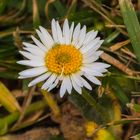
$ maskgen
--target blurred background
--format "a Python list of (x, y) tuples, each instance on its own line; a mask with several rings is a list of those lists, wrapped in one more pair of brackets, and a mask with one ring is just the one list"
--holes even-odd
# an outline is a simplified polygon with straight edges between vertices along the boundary
[[(82, 140), (140, 140), (140, 134), (140, 68), (140, 27), (139, 23), (140, 15), (140, 0), (73, 0), (0, 0), (0, 140)], [(55, 89), (50, 93), (40, 90), (39, 86), (28, 88), (28, 84), (31, 79), (18, 80), (18, 73), (27, 68), (17, 64), (17, 61), (24, 58), (19, 53), (23, 46), (22, 42), (28, 42), (32, 43), (30, 35), (33, 35), (37, 37), (35, 31), (40, 25), (47, 29), (51, 33), (50, 27), (51, 21), (53, 18), (59, 21), (61, 25), (66, 17), (70, 23), (74, 20), (75, 25), (80, 22), (82, 26), (87, 25), (87, 31), (93, 30), (97, 30), (99, 35), (104, 41), (100, 49), (104, 51), (99, 60), (111, 64), (108, 72), (101, 78), (102, 84), (101, 86), (92, 85), (93, 89), (90, 92), (84, 88), (82, 96), (74, 92), (70, 95), (66, 95), (62, 100), (59, 96), (59, 88)]]

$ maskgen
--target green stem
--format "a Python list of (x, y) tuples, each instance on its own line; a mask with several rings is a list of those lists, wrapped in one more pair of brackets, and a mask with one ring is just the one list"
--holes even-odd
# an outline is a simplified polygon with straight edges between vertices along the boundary
[(116, 31), (115, 31), (112, 33), (104, 40), (103, 45), (105, 45), (111, 43), (114, 39), (118, 37), (120, 33), (117, 29)]
[(104, 127), (107, 126), (111, 126), (123, 124), (128, 124), (128, 123), (140, 121), (140, 118), (125, 118), (127, 119), (123, 119), (116, 121), (111, 122), (105, 125)]
[(52, 95), (53, 94), (51, 94), (48, 92), (44, 90), (41, 90), (41, 92), (43, 95), (45, 99), (48, 104), (48, 105), (51, 109), (55, 116), (60, 116), (61, 115), (59, 107), (57, 104), (57, 103), (54, 99)]
[(108, 72), (105, 76), (110, 76), (119, 77), (123, 78), (121, 77), (134, 80), (140, 80), (140, 77), (132, 76), (131, 76), (120, 74)]

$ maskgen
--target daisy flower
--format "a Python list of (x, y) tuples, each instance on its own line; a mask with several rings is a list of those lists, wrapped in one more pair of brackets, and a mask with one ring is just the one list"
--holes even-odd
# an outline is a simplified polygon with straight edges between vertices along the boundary
[(70, 27), (67, 18), (64, 22), (62, 30), (58, 22), (53, 19), (51, 25), (52, 35), (44, 28), (40, 26), (38, 31), (36, 29), (37, 34), (40, 39), (40, 41), (32, 35), (31, 37), (34, 43), (35, 44), (26, 43), (28, 42), (23, 42), (24, 48), (20, 53), (27, 59), (16, 62), (19, 64), (24, 65), (31, 67), (31, 68), (23, 71), (19, 73), (19, 78), (22, 79), (27, 78), (31, 78), (36, 77), (29, 83), (28, 87), (35, 85), (40, 82), (44, 82), (41, 88), (50, 91), (58, 85), (60, 85), (60, 96), (62, 97), (66, 92), (71, 93), (73, 88), (80, 94), (82, 93), (82, 88), (84, 87), (91, 90), (92, 88), (89, 82), (91, 82), (97, 85), (101, 85), (101, 82), (95, 77), (103, 76), (103, 73), (107, 71), (107, 69), (110, 65), (100, 62), (95, 62), (103, 52), (98, 50), (104, 40), (100, 40), (100, 37), (96, 37), (97, 35), (97, 31), (91, 31), (87, 33), (86, 30), (86, 26), (81, 27), (80, 22), (75, 28), (73, 22)]

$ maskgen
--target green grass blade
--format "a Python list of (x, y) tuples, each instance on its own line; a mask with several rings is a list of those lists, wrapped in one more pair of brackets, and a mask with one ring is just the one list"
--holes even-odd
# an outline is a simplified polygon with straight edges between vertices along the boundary
[(124, 21), (125, 24), (130, 38), (134, 51), (139, 61), (140, 61), (140, 27), (137, 16), (136, 15), (134, 8), (130, 0), (119, 0), (120, 7)]
[(11, 112), (11, 113), (16, 111), (20, 111), (20, 107), (16, 99), (8, 89), (1, 81), (0, 84), (0, 102), (4, 107), (5, 108), (10, 112)]
[(38, 28), (38, 27), (40, 24), (40, 18), (39, 13), (38, 4), (36, 0), (33, 0), (33, 24), (34, 28)]
[[(13, 113), (12, 113), (9, 115), (3, 118), (0, 118), (0, 123), (1, 121), (0, 126), (0, 135), (2, 135), (8, 132), (10, 130), (8, 129), (9, 127), (10, 126), (19, 119), (20, 115), (20, 114), (19, 112), (15, 112)], [(25, 114), (25, 116), (29, 116), (28, 115), (33, 113), (39, 110), (44, 109), (47, 105), (46, 101), (44, 100), (40, 101), (38, 101), (34, 103), (33, 103), (30, 105), (29, 106), (26, 111)]]

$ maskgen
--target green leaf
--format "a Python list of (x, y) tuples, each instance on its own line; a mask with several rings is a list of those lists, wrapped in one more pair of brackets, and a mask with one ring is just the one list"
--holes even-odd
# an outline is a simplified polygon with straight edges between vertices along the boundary
[(97, 103), (95, 99), (88, 93), (87, 92), (86, 90), (83, 90), (82, 96), (75, 92), (74, 92), (69, 96), (69, 100), (77, 106), (81, 111), (87, 120), (93, 121), (97, 123), (98, 124), (102, 124), (106, 123), (107, 119), (106, 113), (105, 115), (104, 112), (102, 109), (102, 108), (99, 103)]
[(59, 0), (55, 0), (53, 4), (57, 11), (60, 16), (60, 17), (64, 17), (66, 14), (66, 7), (65, 9), (64, 4), (61, 4), (63, 3)]
[(0, 16), (4, 11), (5, 9), (7, 4), (7, 0), (0, 0)]
[(117, 31), (115, 31), (112, 33), (104, 40), (103, 45), (105, 45), (109, 43), (110, 43), (119, 36), (120, 32), (116, 30)]
[[(112, 81), (113, 84), (111, 84), (111, 86), (114, 91), (115, 96), (118, 98), (119, 101), (122, 103), (123, 106), (126, 106), (127, 103), (129, 102), (129, 98), (126, 95), (122, 87), (120, 85), (115, 79), (110, 80)], [(113, 81), (112, 80), (113, 80)]]
[(119, 0), (119, 2), (120, 6), (124, 21), (125, 24), (130, 38), (133, 48), (138, 59), (140, 62), (140, 25), (137, 17), (133, 6), (131, 2), (131, 0)]
[(9, 71), (3, 71), (1, 72), (0, 70), (0, 78), (11, 79), (17, 79), (18, 77), (18, 73), (16, 72), (11, 71), (7, 70)]
[(67, 17), (70, 13), (74, 13), (76, 9), (77, 4), (77, 0), (72, 0), (72, 1), (67, 13)]

